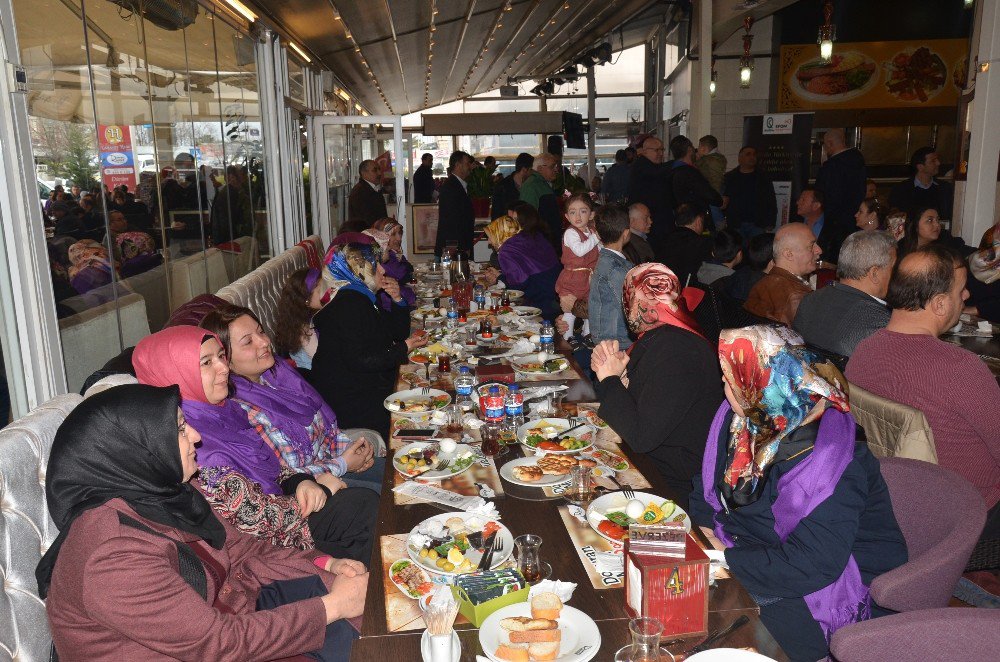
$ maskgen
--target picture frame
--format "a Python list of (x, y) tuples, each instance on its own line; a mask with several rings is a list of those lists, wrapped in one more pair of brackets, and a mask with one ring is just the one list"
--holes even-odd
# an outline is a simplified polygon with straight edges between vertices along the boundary
[(411, 255), (426, 255), (433, 254), (437, 237), (439, 207), (438, 203), (423, 203), (419, 204), (410, 204), (410, 223), (409, 234), (411, 245)]

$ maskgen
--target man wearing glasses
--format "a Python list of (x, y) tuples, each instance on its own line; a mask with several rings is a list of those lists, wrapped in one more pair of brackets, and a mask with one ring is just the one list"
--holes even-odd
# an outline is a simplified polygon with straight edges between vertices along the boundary
[(552, 184), (558, 177), (559, 161), (553, 154), (543, 153), (536, 156), (534, 160), (534, 170), (522, 183), (520, 191), (520, 200), (529, 203), (537, 209), (541, 218), (549, 229), (550, 238), (559, 251), (561, 251), (562, 221), (557, 199)]
[(670, 191), (669, 170), (663, 163), (665, 151), (663, 141), (653, 136), (647, 136), (639, 146), (636, 157), (630, 169), (628, 188), (628, 201), (630, 205), (641, 203), (648, 208), (652, 222), (650, 233), (651, 239), (658, 239), (665, 235), (671, 228), (673, 220), (673, 201)]

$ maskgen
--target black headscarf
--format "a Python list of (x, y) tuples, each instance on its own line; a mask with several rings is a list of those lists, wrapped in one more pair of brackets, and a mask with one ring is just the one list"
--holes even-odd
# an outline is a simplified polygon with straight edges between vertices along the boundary
[(119, 497), (144, 518), (198, 536), (217, 549), (221, 549), (226, 539), (225, 530), (202, 495), (184, 480), (177, 435), (177, 413), (181, 398), (177, 386), (160, 388), (137, 384), (114, 387), (88, 398), (73, 410), (57, 431), (48, 463), (46, 486), (46, 495), (49, 511), (60, 533), (36, 568), (39, 596), (46, 596), (58, 553), (75, 519), (85, 512)]

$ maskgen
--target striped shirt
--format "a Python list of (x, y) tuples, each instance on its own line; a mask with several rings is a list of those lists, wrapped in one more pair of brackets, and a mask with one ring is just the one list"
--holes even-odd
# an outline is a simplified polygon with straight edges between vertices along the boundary
[(309, 428), (309, 434), (312, 444), (311, 453), (304, 453), (280, 430), (274, 426), (265, 412), (260, 408), (238, 399), (234, 399), (247, 413), (249, 420), (261, 437), (271, 446), (282, 465), (299, 472), (308, 473), (317, 476), (327, 473), (340, 477), (347, 472), (346, 461), (341, 457), (347, 448), (352, 443), (350, 438), (343, 434), (334, 426), (329, 428), (318, 410)]

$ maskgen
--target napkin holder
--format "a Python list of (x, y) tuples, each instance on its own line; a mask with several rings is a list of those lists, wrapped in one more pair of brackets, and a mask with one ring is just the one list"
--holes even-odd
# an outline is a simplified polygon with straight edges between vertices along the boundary
[(632, 525), (624, 549), (625, 595), (625, 611), (631, 618), (644, 617), (655, 618), (663, 624), (663, 638), (670, 638), (706, 635), (708, 630), (708, 609), (710, 560), (694, 539), (685, 532), (682, 524), (671, 522), (658, 525)]
[(473, 603), (463, 588), (452, 585), (453, 594), (459, 605), (459, 612), (477, 628), (481, 627), (486, 618), (499, 609), (514, 604), (528, 601), (530, 586), (506, 594), (478, 604)]

